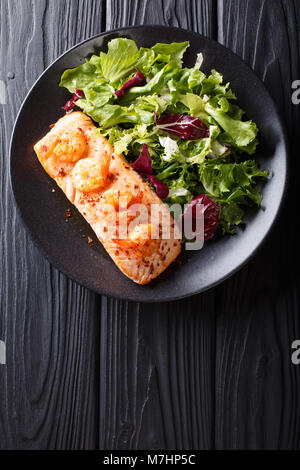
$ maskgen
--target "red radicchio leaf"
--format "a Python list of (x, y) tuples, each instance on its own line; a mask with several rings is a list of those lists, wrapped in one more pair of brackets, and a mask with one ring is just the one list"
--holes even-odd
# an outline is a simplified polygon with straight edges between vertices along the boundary
[[(218, 205), (211, 200), (206, 194), (201, 194), (193, 198), (188, 205), (183, 215), (183, 225), (184, 221), (191, 217), (192, 219), (192, 230), (195, 231), (196, 227), (196, 217), (200, 215), (204, 214), (204, 241), (211, 239), (214, 235), (218, 225), (219, 214), (220, 210)], [(197, 205), (203, 204), (202, 211), (196, 210)], [(201, 234), (195, 233), (196, 236)]]
[(63, 106), (63, 108), (67, 113), (71, 111), (75, 106), (75, 102), (83, 97), (84, 95), (83, 91), (76, 89), (74, 95), (73, 93), (73, 97)]
[(131, 166), (139, 173), (144, 176), (146, 176), (148, 181), (155, 187), (157, 195), (162, 199), (167, 197), (169, 192), (168, 185), (160, 181), (154, 176), (152, 174), (153, 170), (152, 169), (152, 162), (147, 145), (143, 144), (142, 150), (139, 156), (136, 161)]
[(124, 83), (122, 87), (115, 92), (115, 93), (118, 98), (118, 100), (121, 100), (125, 94), (126, 90), (134, 86), (138, 86), (141, 85), (144, 80), (145, 77), (144, 76), (138, 69), (136, 69), (136, 73), (131, 79)]
[(188, 115), (182, 114), (166, 114), (157, 119), (155, 114), (155, 122), (157, 127), (163, 131), (181, 138), (187, 140), (197, 140), (197, 139), (209, 137), (210, 133), (209, 128), (199, 119)]
[(157, 195), (162, 199), (163, 199), (167, 197), (169, 193), (169, 189), (167, 184), (159, 180), (154, 176), (153, 175), (149, 175), (148, 177), (148, 181), (155, 187)]
[(151, 175), (152, 173), (152, 161), (149, 152), (147, 144), (143, 144), (143, 147), (141, 152), (139, 156), (136, 161), (132, 164), (132, 167), (138, 172), (144, 175)]

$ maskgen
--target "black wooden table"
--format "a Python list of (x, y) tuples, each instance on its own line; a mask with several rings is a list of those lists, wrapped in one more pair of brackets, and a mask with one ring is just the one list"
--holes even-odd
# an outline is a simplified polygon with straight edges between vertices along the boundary
[[(292, 103), (292, 82), (300, 78), (300, 0), (0, 0), (0, 83), (6, 92), (0, 105), (0, 165), (1, 187), (0, 212), (1, 247), (1, 284), (0, 340), (6, 341), (6, 365), (0, 365), (0, 449), (289, 449), (300, 448), (300, 367), (291, 363), (292, 341), (300, 339), (299, 300), (300, 281), (298, 233), (296, 229), (299, 194), (299, 144), (300, 106)], [(168, 304), (143, 305), (100, 297), (70, 280), (47, 262), (28, 236), (16, 212), (9, 181), (9, 143), (16, 114), (28, 90), (48, 64), (70, 47), (92, 35), (120, 26), (149, 23), (173, 25), (199, 32), (224, 44), (242, 57), (264, 81), (282, 113), (291, 141), (291, 176), (287, 201), (281, 218), (268, 241), (251, 262), (229, 280), (202, 295)]]

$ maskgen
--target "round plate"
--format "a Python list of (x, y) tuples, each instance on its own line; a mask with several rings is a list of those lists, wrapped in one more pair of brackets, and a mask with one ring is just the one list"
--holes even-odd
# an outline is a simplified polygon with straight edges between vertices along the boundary
[[(143, 26), (120, 29), (98, 35), (76, 46), (56, 60), (41, 76), (27, 95), (16, 121), (11, 144), (11, 179), (15, 198), (25, 225), (50, 262), (73, 279), (96, 292), (124, 299), (149, 302), (173, 300), (204, 291), (227, 278), (248, 261), (264, 240), (277, 218), (285, 190), (287, 169), (287, 153), (285, 133), (275, 105), (262, 83), (248, 66), (236, 55), (216, 42), (195, 33), (175, 28), (156, 26)], [(256, 157), (262, 168), (269, 168), (272, 176), (264, 186), (262, 209), (247, 212), (245, 230), (239, 230), (235, 236), (213, 239), (197, 252), (188, 252), (181, 257), (182, 263), (175, 263), (156, 279), (146, 286), (137, 285), (120, 272), (98, 240), (91, 248), (86, 240), (88, 236), (95, 240), (95, 235), (77, 211), (72, 206), (72, 216), (66, 224), (64, 211), (71, 206), (65, 196), (42, 168), (33, 150), (34, 143), (47, 133), (51, 124), (64, 114), (62, 107), (70, 96), (66, 90), (58, 86), (60, 76), (65, 69), (78, 66), (90, 55), (106, 49), (108, 41), (116, 37), (132, 38), (138, 46), (151, 47), (157, 42), (191, 41), (184, 61), (187, 66), (194, 66), (197, 52), (202, 51), (204, 56), (203, 69), (207, 74), (213, 67), (223, 74), (226, 81), (230, 81), (239, 103), (246, 111), (247, 117), (257, 123), (260, 130), (260, 144)]]

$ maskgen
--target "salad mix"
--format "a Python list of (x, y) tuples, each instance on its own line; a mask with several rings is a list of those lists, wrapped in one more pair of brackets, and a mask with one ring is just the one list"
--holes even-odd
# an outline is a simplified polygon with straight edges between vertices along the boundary
[(165, 44), (158, 43), (151, 48), (138, 48), (134, 41), (126, 38), (115, 38), (108, 43), (108, 52), (95, 55), (77, 68), (66, 70), (61, 77), (60, 86), (66, 87), (74, 96), (65, 106), (67, 113), (77, 105), (99, 125), (98, 133), (108, 138), (117, 153), (124, 153), (135, 169), (145, 177), (164, 201), (170, 205), (174, 203), (190, 204), (186, 212), (190, 214), (198, 203), (204, 204), (205, 239), (212, 238), (218, 225), (224, 233), (234, 233), (237, 225), (241, 224), (246, 206), (260, 206), (262, 196), (258, 183), (267, 179), (268, 172), (260, 169), (253, 158), (258, 142), (258, 129), (255, 123), (243, 118), (244, 112), (236, 103), (236, 97), (228, 83), (224, 83), (223, 76), (213, 69), (208, 77), (201, 69), (203, 57), (200, 52), (193, 68), (183, 66), (183, 56), (189, 46), (189, 42)]

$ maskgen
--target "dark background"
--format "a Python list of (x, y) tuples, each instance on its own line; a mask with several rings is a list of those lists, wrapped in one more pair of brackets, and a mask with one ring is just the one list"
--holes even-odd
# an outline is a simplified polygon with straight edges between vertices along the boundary
[[(300, 337), (299, 310), (299, 249), (297, 228), (300, 172), (299, 153), (300, 106), (291, 103), (292, 81), (300, 78), (300, 0), (0, 0), (0, 79), (7, 84), (6, 105), (0, 105), (0, 171), (1, 183), (0, 216), (1, 244), (0, 289), (1, 296), (0, 339), (6, 341), (7, 365), (0, 365), (0, 449), (300, 449), (300, 366), (291, 364), (292, 342)], [(264, 81), (282, 113), (291, 142), (291, 176), (287, 200), (281, 217), (269, 240), (250, 263), (230, 279), (206, 293), (184, 300), (166, 304), (142, 305), (98, 296), (70, 280), (50, 265), (29, 238), (17, 215), (9, 182), (9, 143), (15, 117), (28, 90), (44, 69), (59, 55), (77, 43), (100, 32), (122, 26), (147, 23), (165, 24), (193, 30), (215, 39), (240, 55)], [(15, 78), (8, 78), (8, 72), (14, 72)]]

